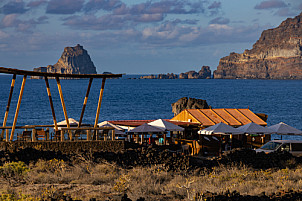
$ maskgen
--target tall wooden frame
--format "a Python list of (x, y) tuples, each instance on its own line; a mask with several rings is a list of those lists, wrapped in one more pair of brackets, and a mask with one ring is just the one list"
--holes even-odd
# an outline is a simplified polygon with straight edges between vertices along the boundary
[[(98, 78), (102, 78), (102, 82), (97, 109), (94, 127), (96, 129), (99, 118), (102, 99), (104, 90), (105, 82), (106, 78), (115, 78), (122, 77), (122, 74), (71, 74), (49, 73), (39, 72), (22, 70), (9, 68), (0, 67), (0, 73), (9, 74), (13, 74), (13, 77), (7, 105), (4, 118), (1, 135), (1, 139), (5, 138), (4, 137), (4, 130), (11, 128), (11, 134), (8, 140), (8, 134), (7, 132), (6, 138), (7, 142), (9, 140), (12, 141), (14, 137), (14, 133), (16, 128), (17, 121), (20, 108), (26, 80), (28, 76), (33, 76), (44, 77), (46, 85), (47, 92), (49, 99), (51, 109), (54, 123), (55, 130), (57, 131), (58, 129), (56, 117), (49, 85), (48, 78), (50, 77), (56, 79), (59, 93), (66, 123), (68, 128), (70, 127), (65, 103), (64, 101), (62, 89), (60, 81), (60, 78), (77, 78), (75, 79), (84, 78), (89, 78), (89, 82), (84, 101), (83, 105), (80, 119), (78, 128), (81, 126), (90, 90), (93, 79)], [(6, 127), (8, 115), (16, 78), (16, 75), (23, 75), (23, 80), (22, 82), (15, 114), (12, 127)]]

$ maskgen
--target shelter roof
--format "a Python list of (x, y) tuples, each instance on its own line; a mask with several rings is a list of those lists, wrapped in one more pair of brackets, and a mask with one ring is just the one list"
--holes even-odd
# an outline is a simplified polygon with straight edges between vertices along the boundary
[(23, 75), (34, 76), (40, 76), (55, 77), (59, 77), (78, 78), (109, 78), (122, 77), (122, 74), (70, 74), (52, 73), (41, 72), (22, 70), (10, 68), (0, 67), (0, 73), (9, 74)]
[[(145, 123), (149, 123), (155, 120), (115, 120), (113, 121), (108, 121), (111, 123), (116, 125), (125, 126), (136, 127), (141, 125)], [(179, 126), (198, 126), (199, 124), (200, 123), (189, 122), (173, 121), (166, 119), (164, 119), (164, 120)]]
[(179, 121), (191, 121), (189, 120), (190, 118), (192, 122), (194, 122), (198, 123), (204, 126), (212, 126), (218, 123), (222, 122), (228, 125), (235, 126), (239, 126), (247, 124), (253, 122), (259, 125), (265, 126), (268, 124), (250, 110), (248, 109), (231, 109), (223, 108), (221, 109), (187, 109), (183, 111), (179, 114), (170, 120)]

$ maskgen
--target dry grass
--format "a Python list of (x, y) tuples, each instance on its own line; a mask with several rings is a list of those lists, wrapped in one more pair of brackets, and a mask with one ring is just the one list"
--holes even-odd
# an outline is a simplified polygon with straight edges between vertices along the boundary
[[(92, 197), (102, 200), (109, 196), (127, 193), (130, 198), (135, 200), (143, 196), (147, 200), (192, 200), (197, 192), (203, 193), (208, 191), (213, 192), (237, 191), (241, 194), (258, 195), (262, 192), (268, 194), (282, 190), (297, 190), (302, 189), (302, 166), (295, 169), (263, 170), (257, 170), (243, 166), (221, 166), (202, 172), (198, 175), (184, 175), (177, 173), (167, 172), (163, 166), (159, 166), (135, 168), (129, 170), (123, 169), (113, 164), (104, 163), (100, 164), (85, 161), (81, 163), (73, 165), (57, 160), (43, 161), (41, 160), (24, 168), (24, 164), (20, 165), (24, 172), (20, 172), (20, 166), (15, 170), (15, 166), (6, 165), (1, 174), (2, 180), (0, 184), (0, 193), (13, 195), (17, 197), (30, 195), (32, 198), (39, 199), (50, 197), (59, 192), (63, 192), (74, 198), (87, 200)], [(11, 181), (16, 177), (15, 182)]]

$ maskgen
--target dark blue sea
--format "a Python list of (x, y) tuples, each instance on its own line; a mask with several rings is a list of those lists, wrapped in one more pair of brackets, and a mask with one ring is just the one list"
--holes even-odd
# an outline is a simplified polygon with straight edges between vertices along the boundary
[[(106, 81), (99, 122), (106, 120), (123, 120), (156, 119), (161, 118), (168, 119), (173, 117), (171, 104), (182, 97), (188, 97), (204, 99), (214, 108), (249, 108), (256, 113), (266, 113), (268, 116), (268, 126), (282, 122), (302, 130), (302, 80), (219, 80), (215, 79), (205, 80), (152, 80), (126, 79), (135, 76), (127, 75), (120, 79), (107, 79)], [(17, 125), (48, 124), (53, 124), (51, 111), (44, 80), (35, 80), (27, 79), (20, 110)], [(67, 109), (68, 117), (79, 120), (84, 99), (88, 83), (87, 79), (81, 80), (61, 80), (65, 102)], [(101, 79), (95, 79), (93, 82), (86, 109), (83, 122), (93, 124), (94, 122), (101, 83)], [(2, 126), (10, 88), (12, 75), (0, 75), (0, 121)], [(64, 120), (64, 117), (57, 87), (55, 80), (49, 80), (56, 113), (57, 121)], [(22, 76), (18, 76), (16, 82), (7, 125), (12, 125), (22, 80)], [(293, 137), (284, 137), (284, 139)]]

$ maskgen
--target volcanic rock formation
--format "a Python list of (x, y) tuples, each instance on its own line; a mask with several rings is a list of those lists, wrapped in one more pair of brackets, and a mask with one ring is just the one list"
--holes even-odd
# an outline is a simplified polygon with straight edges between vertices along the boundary
[(207, 104), (206, 100), (192, 98), (182, 97), (184, 98), (180, 98), (177, 102), (171, 104), (172, 106), (172, 112), (174, 113), (174, 117), (182, 111), (186, 109), (208, 109), (211, 107)]
[(243, 79), (302, 79), (302, 13), (294, 18), (289, 18), (283, 22), (276, 28), (263, 31), (260, 38), (253, 46), (252, 50), (245, 50), (243, 54), (232, 53), (228, 56), (221, 58), (216, 71), (214, 71), (214, 79), (234, 79), (238, 78)]
[(78, 44), (77, 46), (73, 47), (65, 47), (61, 57), (56, 64), (45, 67), (34, 68), (34, 71), (43, 72), (53, 73), (72, 74), (96, 74), (96, 68), (86, 50), (82, 46)]
[(210, 79), (211, 77), (211, 71), (209, 66), (203, 66), (199, 72), (191, 71), (185, 73), (181, 73), (179, 76), (179, 79)]

